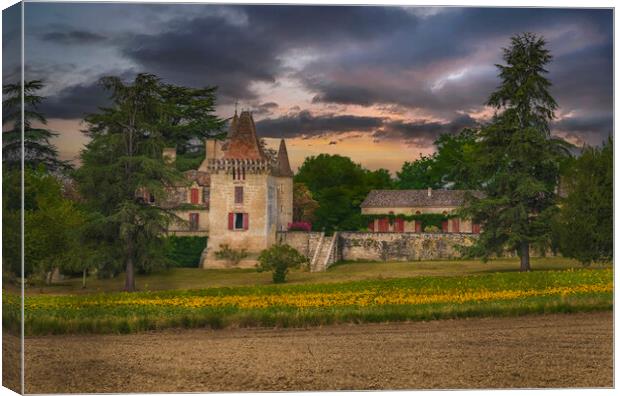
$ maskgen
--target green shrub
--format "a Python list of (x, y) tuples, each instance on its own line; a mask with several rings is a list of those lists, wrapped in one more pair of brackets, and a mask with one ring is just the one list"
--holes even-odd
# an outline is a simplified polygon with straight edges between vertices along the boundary
[(296, 268), (307, 263), (307, 258), (299, 253), (297, 250), (286, 244), (276, 244), (261, 252), (258, 259), (259, 263), (257, 267), (258, 272), (267, 271), (273, 271), (273, 283), (284, 283), (287, 274), (290, 268)]
[(201, 255), (207, 243), (207, 237), (193, 236), (186, 236), (182, 237), (176, 236), (169, 236), (168, 241), (167, 258), (173, 262), (173, 266), (178, 267), (188, 267), (195, 268), (199, 266)]
[(215, 256), (217, 259), (224, 260), (228, 261), (229, 265), (233, 266), (234, 265), (238, 265), (240, 261), (248, 256), (247, 249), (234, 249), (230, 248), (228, 244), (220, 244), (220, 250), (215, 252)]

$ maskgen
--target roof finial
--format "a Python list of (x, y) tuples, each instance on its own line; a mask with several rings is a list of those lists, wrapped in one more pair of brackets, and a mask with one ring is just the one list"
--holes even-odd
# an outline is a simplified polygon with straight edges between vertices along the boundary
[(239, 101), (235, 100), (235, 117), (237, 114), (237, 110), (238, 102)]

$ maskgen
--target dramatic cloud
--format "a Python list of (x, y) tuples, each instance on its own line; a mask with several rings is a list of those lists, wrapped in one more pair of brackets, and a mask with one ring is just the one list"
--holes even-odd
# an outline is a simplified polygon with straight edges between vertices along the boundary
[(579, 108), (588, 110), (603, 106), (610, 108), (612, 97), (612, 65), (611, 14), (605, 10), (503, 9), (469, 9), (451, 9), (423, 19), (416, 24), (398, 31), (381, 45), (371, 49), (351, 47), (331, 56), (322, 57), (298, 72), (298, 76), (309, 91), (314, 92), (313, 102), (368, 106), (389, 105), (421, 109), (428, 113), (443, 117), (458, 110), (470, 111), (481, 107), (490, 93), (498, 85), (497, 72), (493, 65), (501, 62), (501, 47), (509, 46), (509, 35), (525, 31), (532, 31), (546, 37), (552, 52), (556, 57), (550, 68), (549, 78), (554, 82), (553, 92), (565, 111)]
[(324, 115), (314, 115), (307, 111), (301, 111), (301, 112), (272, 119), (268, 118), (256, 122), (257, 129), (260, 130), (261, 136), (277, 138), (322, 136), (329, 134), (356, 131), (371, 131), (380, 127), (383, 125), (384, 119), (379, 117), (370, 117), (347, 115), (336, 115), (332, 114)]
[(53, 42), (68, 45), (80, 45), (78, 44), (88, 45), (102, 42), (106, 40), (106, 37), (95, 33), (81, 30), (72, 30), (70, 31), (59, 31), (49, 32), (41, 35), (41, 40)]
[[(555, 59), (548, 67), (553, 94), (559, 104), (558, 119), (551, 127), (557, 135), (596, 144), (613, 132), (613, 11), (608, 9), (498, 8), (439, 8), (315, 6), (112, 4), (73, 5), (58, 3), (28, 3), (27, 66), (49, 82), (44, 107), (50, 118), (77, 119), (106, 103), (106, 95), (94, 84), (97, 77), (110, 74), (132, 75), (138, 72), (155, 73), (167, 82), (196, 87), (217, 86), (218, 116), (229, 118), (236, 101), (253, 108), (261, 134), (270, 137), (327, 137), (341, 149), (341, 139), (360, 132), (366, 145), (379, 144), (429, 148), (440, 133), (452, 133), (487, 118), (491, 112), (483, 104), (499, 83), (495, 63), (502, 63), (502, 48), (510, 45), (510, 36), (527, 31), (543, 36)], [(5, 77), (13, 70), (5, 64)]]
[(170, 22), (163, 32), (155, 34), (138, 34), (123, 42), (121, 52), (145, 69), (178, 83), (195, 86), (217, 85), (226, 103), (238, 99), (255, 99), (258, 95), (251, 89), (254, 82), (275, 83), (279, 75), (288, 71), (284, 60), (289, 52), (302, 50), (306, 52), (322, 51), (351, 43), (371, 45), (369, 41), (385, 35), (406, 24), (414, 22), (413, 17), (395, 8), (365, 7), (331, 7), (327, 9), (319, 7), (283, 6), (279, 7), (247, 6), (240, 9), (244, 12), (245, 18), (235, 22), (230, 17), (222, 15), (208, 15), (190, 19), (182, 18)]
[(48, 98), (41, 103), (40, 110), (50, 119), (81, 119), (88, 114), (96, 111), (100, 107), (109, 105), (109, 96), (97, 82), (91, 84), (70, 86), (60, 91), (58, 94)]
[(447, 133), (454, 134), (460, 132), (463, 128), (477, 126), (476, 120), (467, 115), (458, 115), (453, 120), (444, 123), (423, 121), (409, 122), (398, 121), (386, 122), (383, 128), (373, 133), (374, 141), (386, 140), (399, 140), (404, 141), (410, 144), (414, 144), (419, 147), (429, 147), (442, 134)]
[(279, 106), (277, 103), (273, 102), (268, 102), (260, 104), (254, 108), (253, 113), (253, 114), (258, 115), (266, 115), (271, 114), (274, 110), (278, 108)]
[[(412, 122), (396, 121), (383, 117), (325, 114), (327, 115), (315, 115), (307, 110), (277, 118), (269, 118), (258, 121), (256, 125), (262, 136), (276, 138), (293, 138), (298, 137), (307, 138), (353, 132), (369, 133), (377, 143), (383, 140), (392, 140), (403, 141), (425, 147), (432, 145), (439, 135), (445, 133), (456, 133), (467, 127), (473, 127), (478, 123), (468, 115), (457, 115), (449, 122), (440, 122), (423, 120)], [(335, 140), (328, 144), (336, 144)]]
[(20, 82), (21, 73), (21, 4), (19, 3), (2, 11), (2, 19), (3, 23), (2, 30), (2, 42), (3, 60), (2, 71), (4, 84)]

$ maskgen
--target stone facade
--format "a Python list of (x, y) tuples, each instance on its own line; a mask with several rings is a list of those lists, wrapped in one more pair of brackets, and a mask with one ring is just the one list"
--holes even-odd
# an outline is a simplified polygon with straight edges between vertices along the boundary
[[(258, 253), (276, 242), (276, 232), (286, 230), (292, 221), (293, 203), (293, 173), (290, 167), (286, 145), (282, 138), (276, 157), (267, 154), (257, 136), (254, 121), (250, 112), (244, 111), (238, 117), (236, 112), (231, 122), (227, 139), (223, 141), (210, 139), (205, 141), (205, 157), (198, 169), (185, 172), (187, 181), (171, 188), (168, 201), (159, 204), (172, 210), (181, 219), (169, 227), (168, 232), (175, 235), (192, 236), (209, 236), (200, 264), (202, 268), (221, 268), (230, 266), (229, 261), (218, 259), (216, 253), (225, 245), (236, 250), (245, 249), (249, 255), (239, 263), (239, 267), (251, 267), (255, 265)], [(167, 163), (173, 163), (176, 157), (175, 150), (166, 148), (163, 153)]]

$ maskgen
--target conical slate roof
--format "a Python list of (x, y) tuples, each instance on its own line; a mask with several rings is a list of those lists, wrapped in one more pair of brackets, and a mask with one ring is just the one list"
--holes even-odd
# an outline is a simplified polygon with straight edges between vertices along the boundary
[(292, 177), (293, 173), (290, 166), (285, 140), (281, 139), (277, 157), (277, 165), (276, 172), (277, 176), (281, 176)]
[(223, 159), (242, 159), (265, 160), (266, 157), (262, 150), (256, 134), (256, 130), (253, 118), (249, 111), (243, 111), (238, 118), (234, 117), (231, 123), (229, 134), (229, 138), (226, 150)]

